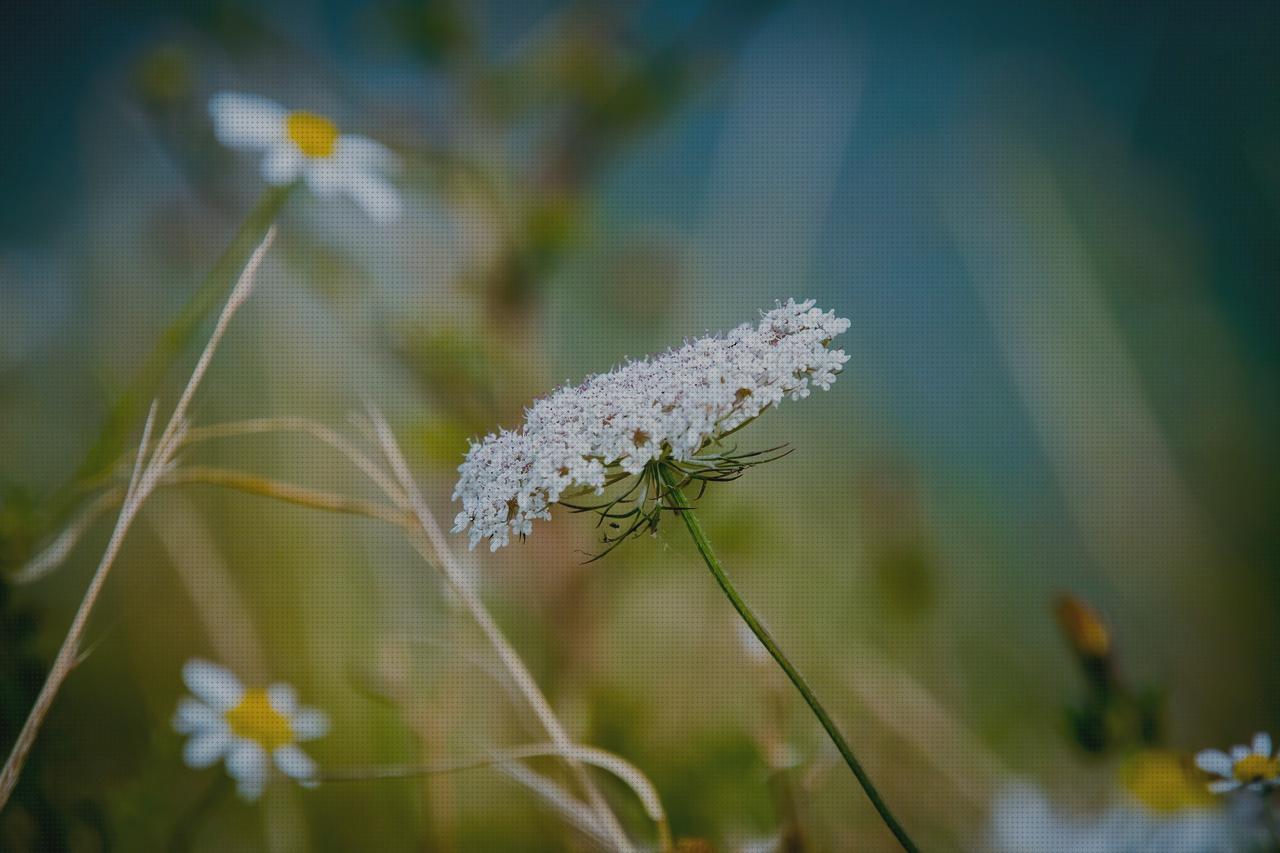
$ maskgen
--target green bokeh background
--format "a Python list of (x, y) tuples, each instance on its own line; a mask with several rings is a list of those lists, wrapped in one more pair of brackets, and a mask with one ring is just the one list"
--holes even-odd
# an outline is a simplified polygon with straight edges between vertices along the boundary
[[(1277, 489), (1280, 241), (1280, 8), (1274, 4), (362, 3), (46, 3), (10, 7), (0, 38), (0, 556), (11, 573), (53, 533), (50, 509), (162, 332), (213, 266), (263, 189), (252, 160), (217, 146), (205, 109), (212, 92), (234, 88), (326, 114), (400, 153), (406, 216), (389, 227), (301, 191), (289, 200), (257, 291), (229, 334), (192, 410), (196, 424), (272, 415), (307, 416), (357, 435), (347, 416), (370, 400), (387, 412), (434, 512), (448, 521), (455, 470), (469, 438), (519, 422), (523, 405), (559, 383), (754, 317), (778, 299), (810, 297), (852, 319), (846, 372), (830, 392), (781, 408), (742, 434), (744, 445), (792, 444), (793, 455), (707, 494), (699, 511), (733, 576), (832, 708), (889, 800), (928, 850), (977, 845), (991, 794), (1016, 774), (1075, 791), (1105, 790), (1114, 761), (1074, 747), (1064, 711), (1085, 689), (1051, 609), (1063, 592), (1091, 601), (1111, 626), (1124, 679), (1165, 694), (1165, 744), (1187, 752), (1280, 725)], [(196, 486), (158, 494), (131, 535), (89, 632), (93, 651), (60, 696), (0, 831), (3, 850), (558, 850), (583, 844), (529, 793), (494, 771), (272, 791), (254, 807), (237, 801), (215, 771), (187, 770), (169, 723), (187, 657), (218, 658), (250, 680), (287, 680), (335, 719), (332, 733), (309, 750), (326, 767), (454, 758), (541, 737), (479, 664), (493, 665), (475, 629), (449, 605), (434, 571), (385, 526)], [(812, 850), (890, 850), (892, 841), (780, 675), (745, 652), (731, 610), (676, 525), (584, 566), (595, 532), (589, 519), (562, 514), (523, 544), (465, 557), (477, 587), (575, 735), (632, 761), (656, 783), (679, 837), (706, 838), (725, 850), (787, 829), (792, 796)], [(11, 739), (59, 644), (110, 528), (101, 522), (54, 577), (2, 590), (0, 674), (4, 737)], [(293, 436), (230, 440), (198, 452), (198, 460), (369, 498), (376, 494), (336, 456)], [(623, 788), (601, 781), (638, 837), (650, 832)], [(170, 406), (199, 348), (196, 339), (161, 384)]]

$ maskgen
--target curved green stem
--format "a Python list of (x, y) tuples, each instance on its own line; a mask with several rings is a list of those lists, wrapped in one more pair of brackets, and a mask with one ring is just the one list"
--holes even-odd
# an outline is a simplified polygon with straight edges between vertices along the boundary
[(675, 474), (666, 465), (658, 465), (659, 475), (666, 487), (665, 497), (683, 519), (701, 555), (721, 588), (745, 623), (768, 651), (800, 693), (842, 756), (880, 816), (903, 848), (910, 853), (917, 853), (918, 849), (883, 800), (843, 736), (804, 678), (781, 650), (771, 635), (742, 598), (724, 571)]

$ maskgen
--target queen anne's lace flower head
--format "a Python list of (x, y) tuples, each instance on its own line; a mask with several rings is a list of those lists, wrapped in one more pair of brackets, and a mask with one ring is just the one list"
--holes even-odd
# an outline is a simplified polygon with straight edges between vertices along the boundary
[(627, 363), (576, 385), (566, 385), (528, 408), (524, 425), (517, 430), (504, 430), (470, 446), (453, 497), (463, 503), (453, 531), (470, 530), (471, 546), (488, 537), (492, 551), (508, 543), (511, 534), (528, 535), (534, 519), (549, 519), (550, 506), (572, 491), (587, 489), (600, 494), (608, 484), (624, 476), (642, 474), (648, 463), (659, 460), (691, 460), (708, 446), (783, 400), (806, 398), (812, 386), (828, 390), (848, 358), (842, 350), (828, 348), (832, 339), (847, 330), (851, 322), (814, 307), (814, 301), (789, 302), (763, 314), (758, 325), (744, 324), (725, 335), (702, 337), (656, 357)]

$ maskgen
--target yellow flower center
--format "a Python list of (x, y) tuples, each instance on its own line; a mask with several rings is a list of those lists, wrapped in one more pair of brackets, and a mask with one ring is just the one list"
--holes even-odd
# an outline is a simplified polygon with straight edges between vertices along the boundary
[(1250, 754), (1234, 764), (1233, 771), (1235, 778), (1242, 783), (1246, 784), (1271, 780), (1280, 775), (1280, 759), (1272, 758), (1257, 754)]
[(1173, 753), (1152, 750), (1138, 753), (1127, 760), (1120, 769), (1120, 779), (1129, 792), (1145, 806), (1155, 812), (1171, 813), (1194, 807), (1207, 807), (1215, 802), (1214, 798), (1189, 770), (1182, 758)]
[(260, 688), (245, 690), (244, 696), (238, 705), (226, 713), (225, 717), (233, 732), (239, 737), (255, 741), (268, 751), (291, 743), (294, 738), (290, 721), (272, 706), (266, 691)]
[(286, 123), (289, 137), (306, 156), (313, 158), (327, 158), (333, 154), (339, 137), (339, 131), (335, 124), (325, 117), (307, 111), (297, 111), (289, 114)]

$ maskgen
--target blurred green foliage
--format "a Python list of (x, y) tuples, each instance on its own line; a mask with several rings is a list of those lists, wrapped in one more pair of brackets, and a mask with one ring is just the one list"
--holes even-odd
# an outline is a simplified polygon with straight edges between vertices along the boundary
[[(1, 34), (12, 143), (0, 153), (0, 321), (0, 570), (8, 577), (40, 550), (97, 488), (119, 480), (151, 399), (170, 403), (222, 297), (268, 221), (281, 224), (267, 276), (220, 352), (192, 415), (196, 425), (267, 416), (314, 417), (376, 456), (353, 412), (367, 399), (388, 410), (431, 507), (447, 528), (456, 466), (470, 439), (519, 422), (524, 405), (556, 384), (742, 321), (776, 298), (813, 295), (853, 320), (848, 372), (832, 392), (766, 418), (742, 437), (745, 451), (789, 442), (796, 454), (707, 494), (698, 511), (734, 576), (826, 699), (926, 850), (979, 844), (988, 796), (1014, 771), (1101, 796), (1116, 757), (1156, 745), (1185, 752), (1279, 725), (1280, 676), (1270, 664), (1277, 565), (1276, 225), (1280, 220), (1274, 7), (1245, 3), (1168, 15), (1154, 7), (935, 3), (906, 7), (809, 4), (330, 2), (306, 9), (217, 2), (100, 4), (37, 20), (24, 8)], [(3, 850), (586, 850), (556, 812), (495, 770), (284, 791), (253, 807), (237, 800), (221, 768), (191, 771), (169, 726), (183, 658), (220, 655), (246, 678), (288, 681), (336, 721), (313, 755), (330, 768), (463, 758), (542, 736), (433, 572), (392, 528), (190, 485), (180, 495), (201, 522), (177, 548), (162, 536), (167, 494), (132, 534), (93, 626), (94, 652), (74, 675), (0, 825)], [(589, 519), (558, 511), (524, 545), (462, 557), (477, 587), (576, 737), (628, 758), (656, 784), (684, 850), (733, 850), (770, 837), (787, 851), (893, 849), (787, 693), (738, 640), (729, 610), (675, 524), (584, 566), (601, 545)], [(310, 193), (266, 190), (250, 159), (219, 147), (209, 130), (206, 98), (229, 88), (323, 113), (396, 150), (408, 216), (385, 229)], [(83, 590), (105, 521), (52, 577), (26, 588), (0, 583), (0, 745), (12, 741)], [(243, 437), (201, 447), (194, 460), (365, 499), (379, 496), (342, 457), (294, 435)], [(1107, 614), (1105, 649), (1054, 626), (1049, 602), (1074, 588)], [(601, 785), (638, 838), (651, 831), (629, 793), (601, 775)]]

